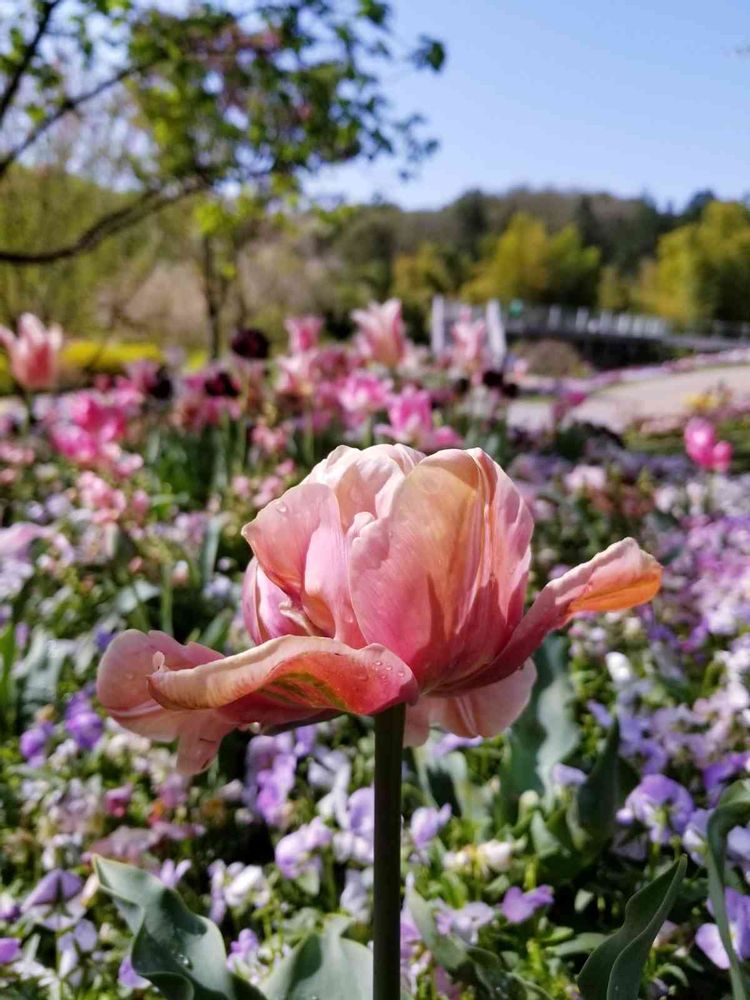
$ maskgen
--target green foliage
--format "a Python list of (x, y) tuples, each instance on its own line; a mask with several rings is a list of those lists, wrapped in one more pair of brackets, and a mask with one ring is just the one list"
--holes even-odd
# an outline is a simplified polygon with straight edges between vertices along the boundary
[[(240, 9), (221, 0), (204, 0), (177, 13), (172, 5), (91, 0), (49, 0), (18, 11), (8, 22), (8, 42), (0, 48), (0, 125), (12, 113), (15, 127), (12, 138), (0, 150), (0, 178), (43, 138), (59, 133), (69, 115), (85, 118), (105, 107), (132, 130), (120, 150), (101, 150), (89, 172), (94, 177), (104, 166), (114, 167), (123, 190), (122, 205), (93, 213), (42, 249), (12, 240), (0, 245), (0, 260), (24, 266), (47, 263), (91, 250), (108, 237), (129, 228), (161, 208), (195, 192), (215, 192), (230, 183), (251, 188), (254, 197), (284, 201), (298, 192), (300, 176), (359, 157), (397, 156), (406, 172), (434, 149), (434, 142), (422, 135), (419, 115), (397, 115), (380, 87), (380, 71), (397, 60), (390, 29), (391, 5), (385, 2), (360, 4), (354, 11), (317, 0), (292, 0)], [(414, 68), (439, 71), (445, 58), (441, 43), (423, 34), (403, 58)], [(56, 39), (64, 35), (67, 59), (61, 59)]]
[(501, 771), (501, 784), (504, 814), (511, 817), (516, 813), (521, 795), (530, 791), (549, 798), (552, 791), (552, 767), (563, 760), (576, 748), (580, 737), (574, 714), (574, 694), (568, 674), (568, 642), (562, 637), (554, 635), (546, 638), (535, 657), (538, 675), (528, 706), (510, 731)]
[(736, 321), (750, 317), (750, 213), (744, 205), (736, 202), (713, 202), (707, 203), (698, 220), (679, 227), (659, 240), (655, 262), (644, 267), (638, 292), (639, 301), (643, 307), (671, 319), (684, 323), (713, 319)]
[(264, 993), (268, 1000), (310, 1000), (315, 997), (327, 1000), (369, 1000), (372, 996), (372, 954), (366, 946), (342, 936), (348, 924), (347, 918), (335, 917), (328, 921), (322, 933), (308, 936), (277, 964), (272, 974), (263, 984)]
[(684, 856), (665, 872), (634, 895), (627, 904), (624, 925), (596, 949), (586, 962), (578, 981), (584, 1000), (637, 1000), (644, 967), (654, 940), (675, 902), (685, 875), (687, 860)]
[(167, 888), (156, 878), (137, 868), (97, 857), (94, 863), (101, 888), (115, 899), (134, 937), (131, 956), (133, 967), (137, 973), (152, 982), (168, 1000), (264, 1000), (263, 994), (246, 982), (229, 973), (226, 967), (226, 955), (221, 934), (214, 924), (187, 909), (177, 893)]
[(594, 304), (601, 252), (595, 247), (584, 247), (578, 229), (571, 223), (551, 236), (543, 222), (525, 213), (516, 213), (490, 253), (477, 264), (474, 277), (464, 288), (465, 296), (477, 302), (497, 297), (506, 303), (516, 298), (535, 303), (554, 302), (573, 306)]
[(737, 955), (732, 938), (725, 897), (725, 864), (728, 834), (733, 827), (746, 825), (750, 819), (750, 783), (741, 781), (732, 785), (723, 792), (716, 809), (709, 819), (707, 831), (707, 850), (706, 861), (709, 878), (709, 894), (721, 939), (730, 962), (730, 977), (733, 1000), (747, 1000), (750, 995), (750, 980)]

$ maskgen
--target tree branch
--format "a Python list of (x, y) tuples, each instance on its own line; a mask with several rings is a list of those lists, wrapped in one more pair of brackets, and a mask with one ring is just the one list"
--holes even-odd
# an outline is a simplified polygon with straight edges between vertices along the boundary
[(6, 83), (5, 89), (0, 97), (0, 124), (2, 123), (13, 101), (25, 75), (31, 64), (48, 29), (54, 10), (62, 0), (48, 0), (42, 10), (35, 33), (29, 42), (18, 64)]
[(144, 192), (128, 205), (104, 215), (86, 229), (74, 240), (69, 243), (50, 250), (37, 252), (21, 252), (0, 249), (0, 262), (17, 266), (28, 266), (48, 264), (75, 256), (93, 250), (106, 239), (141, 221), (150, 215), (197, 192), (203, 184), (191, 183), (172, 193), (151, 189)]
[(145, 67), (126, 67), (112, 77), (108, 78), (89, 90), (73, 97), (66, 98), (51, 114), (28, 133), (22, 141), (8, 151), (0, 160), (0, 178), (4, 177), (8, 170), (46, 131), (67, 114), (75, 111), (83, 104), (94, 99), (129, 76), (141, 71)]

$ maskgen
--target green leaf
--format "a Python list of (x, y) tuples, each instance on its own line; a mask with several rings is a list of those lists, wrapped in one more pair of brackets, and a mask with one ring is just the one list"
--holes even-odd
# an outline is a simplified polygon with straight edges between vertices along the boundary
[(350, 921), (340, 918), (330, 920), (321, 934), (314, 934), (306, 938), (287, 956), (279, 962), (263, 985), (264, 992), (269, 1000), (372, 1000), (372, 955), (368, 948), (357, 942), (341, 936)]
[(101, 888), (118, 902), (124, 917), (134, 935), (131, 958), (135, 971), (148, 980), (169, 1000), (265, 1000), (263, 994), (254, 987), (230, 973), (226, 966), (226, 953), (219, 929), (211, 922), (191, 912), (174, 890), (167, 888), (155, 877), (135, 867), (95, 856), (94, 865)]
[(535, 656), (538, 677), (528, 706), (509, 732), (507, 753), (501, 770), (501, 784), (504, 814), (508, 817), (515, 817), (519, 797), (527, 790), (532, 790), (551, 799), (553, 792), (551, 775), (554, 764), (563, 761), (579, 743), (580, 733), (574, 717), (574, 694), (568, 673), (568, 643), (562, 636), (551, 636), (546, 639)]
[(606, 940), (592, 953), (581, 971), (578, 982), (584, 1000), (637, 1000), (644, 967), (654, 940), (675, 902), (687, 867), (687, 857), (683, 856), (659, 877), (635, 894), (626, 904), (624, 925)]
[(470, 778), (466, 756), (460, 752), (451, 752), (438, 757), (433, 753), (433, 747), (436, 740), (432, 739), (425, 747), (414, 749), (414, 758), (421, 786), (438, 808), (448, 803), (454, 815), (480, 822), (488, 816), (492, 794), (489, 788), (480, 786)]
[(708, 871), (709, 894), (721, 939), (730, 961), (730, 980), (734, 1000), (748, 1000), (750, 996), (750, 986), (747, 975), (741, 965), (733, 945), (726, 906), (724, 868), (727, 835), (733, 827), (746, 825), (750, 819), (750, 782), (737, 782), (725, 790), (708, 822), (706, 863)]

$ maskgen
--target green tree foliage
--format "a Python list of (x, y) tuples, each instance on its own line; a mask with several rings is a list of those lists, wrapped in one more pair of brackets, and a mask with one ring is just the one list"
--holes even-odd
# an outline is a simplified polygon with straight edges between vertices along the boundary
[(506, 230), (491, 249), (489, 255), (478, 262), (474, 277), (463, 287), (464, 294), (474, 302), (497, 298), (506, 302), (517, 298), (536, 303), (557, 302), (571, 306), (592, 304), (595, 298), (601, 252), (595, 247), (585, 247), (576, 225), (568, 224), (552, 236), (543, 222), (524, 212), (520, 212), (513, 216)]
[[(407, 169), (432, 150), (434, 143), (421, 137), (419, 116), (395, 114), (380, 85), (379, 70), (395, 61), (390, 3), (361, 0), (350, 5), (323, 0), (239, 3), (232, 0), (200, 0), (177, 13), (174, 6), (147, 0), (33, 0), (20, 4), (6, 0), (0, 6), (0, 127), (7, 138), (0, 145), (0, 179), (14, 164), (39, 154), (41, 140), (73, 115), (85, 117), (107, 100), (120, 100), (119, 130), (130, 130), (121, 150), (119, 183), (129, 194), (123, 203), (73, 228), (63, 240), (38, 250), (13, 239), (0, 248), (0, 259), (21, 266), (48, 263), (86, 252), (161, 208), (191, 194), (223, 191), (229, 183), (248, 186), (270, 198), (288, 197), (299, 189), (302, 178), (325, 165), (396, 154)], [(439, 69), (444, 58), (441, 45), (423, 35), (405, 58), (417, 68)]]
[(412, 325), (424, 328), (425, 322), (430, 313), (432, 299), (436, 295), (445, 295), (457, 292), (464, 269), (462, 255), (450, 249), (431, 243), (423, 243), (414, 254), (401, 254), (394, 260), (392, 294), (403, 302), (407, 319), (412, 321)]
[(713, 319), (736, 321), (750, 319), (750, 211), (741, 203), (712, 201), (706, 204), (698, 220), (679, 227), (659, 240), (655, 261), (647, 263), (644, 267), (637, 293), (641, 308), (685, 324)]

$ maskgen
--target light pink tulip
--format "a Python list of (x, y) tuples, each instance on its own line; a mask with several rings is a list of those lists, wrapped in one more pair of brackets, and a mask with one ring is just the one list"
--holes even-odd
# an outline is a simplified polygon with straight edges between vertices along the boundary
[(378, 433), (402, 443), (414, 445), (426, 451), (434, 451), (440, 448), (460, 446), (462, 442), (458, 433), (448, 426), (434, 427), (431, 396), (426, 390), (418, 389), (413, 386), (406, 386), (400, 394), (391, 396), (388, 406), (389, 424), (378, 424), (375, 429)]
[(452, 358), (454, 363), (460, 367), (470, 371), (482, 367), (485, 359), (486, 323), (481, 320), (473, 321), (469, 313), (453, 325), (452, 332)]
[(360, 349), (366, 358), (388, 367), (395, 367), (404, 359), (407, 344), (400, 300), (391, 299), (382, 304), (371, 303), (366, 310), (355, 310), (352, 314), (352, 318), (358, 328)]
[(184, 647), (160, 633), (125, 632), (109, 646), (99, 670), (98, 690), (101, 703), (122, 724), (154, 738), (181, 738), (180, 763), (187, 771), (210, 760), (224, 731), (254, 723), (275, 726), (314, 721), (344, 712), (373, 715), (398, 702), (407, 702), (407, 739), (421, 743), (433, 723), (465, 736), (492, 736), (511, 723), (525, 705), (535, 676), (530, 657), (550, 630), (563, 627), (576, 612), (622, 610), (650, 600), (659, 589), (662, 568), (631, 539), (620, 542), (545, 586), (525, 616), (523, 611), (530, 558), (531, 517), (517, 489), (504, 472), (482, 450), (446, 450), (429, 457), (401, 445), (378, 445), (365, 451), (340, 446), (301, 483), (264, 508), (243, 532), (256, 554), (247, 571), (243, 602), (246, 623), (257, 647), (229, 658), (194, 644)]
[(713, 471), (726, 472), (730, 466), (733, 452), (731, 443), (724, 441), (716, 441), (716, 433), (713, 424), (704, 418), (694, 417), (689, 420), (684, 429), (684, 441), (686, 453), (697, 464), (705, 469)]
[(290, 317), (285, 320), (285, 325), (289, 338), (289, 353), (293, 355), (305, 352), (317, 346), (323, 322), (322, 318), (312, 315)]
[(16, 335), (4, 327), (0, 327), (0, 341), (5, 347), (9, 357), (11, 373), (18, 384), (27, 390), (34, 391), (52, 388), (57, 380), (59, 357), (62, 346), (62, 329), (56, 325), (45, 328), (39, 319), (30, 313), (20, 316)]

